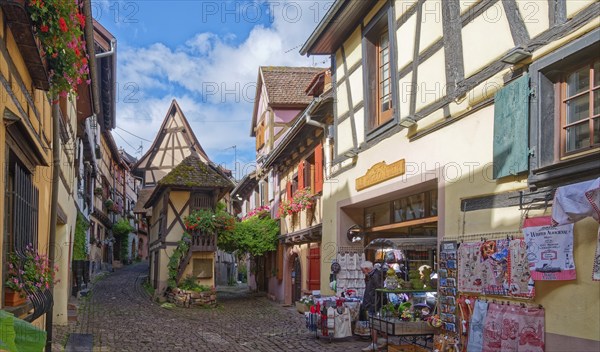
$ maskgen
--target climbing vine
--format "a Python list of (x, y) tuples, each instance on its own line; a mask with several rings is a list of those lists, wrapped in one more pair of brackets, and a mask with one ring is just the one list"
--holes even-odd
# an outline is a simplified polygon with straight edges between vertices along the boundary
[(168, 263), (168, 282), (167, 280), (168, 287), (173, 288), (177, 287), (177, 279), (179, 266), (182, 259), (184, 255), (188, 252), (190, 244), (191, 236), (185, 232), (182, 237), (178, 242), (176, 247), (171, 256)]
[(90, 226), (82, 214), (78, 213), (76, 221), (75, 234), (74, 232), (73, 255), (73, 260), (87, 260), (87, 254), (86, 233)]

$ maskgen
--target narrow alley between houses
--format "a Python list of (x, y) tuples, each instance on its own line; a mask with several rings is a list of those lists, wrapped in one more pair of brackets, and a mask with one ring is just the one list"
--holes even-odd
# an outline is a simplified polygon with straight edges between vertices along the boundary
[[(101, 276), (85, 298), (79, 300), (77, 322), (72, 321), (66, 326), (55, 327), (54, 333), (53, 350), (62, 351), (65, 345), (73, 351), (115, 352), (160, 351), (228, 351), (356, 351), (366, 343), (355, 338), (348, 338), (331, 342), (325, 339), (317, 339), (305, 328), (304, 315), (298, 313), (295, 308), (283, 307), (270, 301), (263, 295), (248, 292), (246, 285), (218, 287), (218, 307), (213, 309), (171, 307), (166, 309), (159, 303), (153, 302), (142, 284), (147, 278), (147, 263), (137, 263)], [(91, 333), (94, 346), (66, 344), (70, 336), (80, 336)]]

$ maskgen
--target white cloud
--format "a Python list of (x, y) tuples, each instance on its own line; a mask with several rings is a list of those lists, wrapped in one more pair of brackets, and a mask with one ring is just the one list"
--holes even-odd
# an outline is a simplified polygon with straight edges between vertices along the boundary
[[(267, 7), (272, 10), (273, 21), (270, 26), (254, 25), (244, 40), (234, 45), (236, 33), (221, 36), (208, 32), (198, 33), (186, 41), (181, 47), (171, 48), (161, 42), (144, 47), (119, 47), (119, 86), (123, 87), (122, 82), (133, 82), (139, 89), (139, 102), (134, 104), (119, 101), (117, 125), (146, 139), (153, 140), (172, 99), (176, 98), (200, 142), (214, 162), (233, 164), (233, 150), (224, 150), (236, 144), (238, 159), (252, 161), (254, 156), (254, 142), (249, 136), (249, 131), (258, 67), (264, 65), (313, 66), (313, 59), (300, 56), (298, 51), (318, 23), (329, 3), (323, 2), (257, 1), (263, 9)], [(319, 66), (328, 66), (328, 58), (318, 57), (322, 61)], [(241, 12), (240, 18), (256, 18)], [(144, 141), (144, 152), (151, 144)], [(118, 143), (123, 141), (115, 137)], [(121, 130), (116, 130), (125, 137)]]

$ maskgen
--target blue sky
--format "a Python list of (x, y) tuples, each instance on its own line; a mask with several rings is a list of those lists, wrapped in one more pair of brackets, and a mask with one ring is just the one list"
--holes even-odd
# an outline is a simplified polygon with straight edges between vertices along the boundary
[(92, 11), (95, 18), (117, 38), (118, 80), (117, 127), (113, 134), (117, 144), (133, 155), (139, 157), (138, 149), (141, 143), (143, 152), (147, 150), (155, 136), (172, 99), (176, 98), (200, 142), (213, 161), (234, 170), (234, 158), (238, 157), (237, 177), (252, 169), (252, 163), (255, 158), (254, 141), (249, 135), (255, 87), (259, 66), (268, 65), (305, 66), (329, 66), (329, 57), (301, 57), (298, 52), (333, 1), (308, 0), (304, 1), (207, 1), (193, 0), (171, 1), (166, 0), (122, 1), (99, 0), (92, 3)]

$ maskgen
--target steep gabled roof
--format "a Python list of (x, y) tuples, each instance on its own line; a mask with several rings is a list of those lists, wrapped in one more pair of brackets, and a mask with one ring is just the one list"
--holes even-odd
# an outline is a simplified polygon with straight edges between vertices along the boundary
[(286, 106), (305, 105), (309, 104), (312, 98), (306, 94), (306, 88), (318, 73), (322, 72), (325, 69), (317, 67), (292, 67), (270, 66), (264, 66), (260, 68), (262, 73), (263, 83), (266, 88), (270, 105), (275, 106)]
[(187, 157), (177, 166), (157, 183), (161, 186), (168, 186), (197, 187), (211, 188), (218, 187), (233, 187), (233, 183), (212, 167), (206, 164), (196, 155), (191, 155)]
[(233, 182), (227, 178), (213, 166), (202, 161), (198, 155), (192, 154), (184, 159), (181, 163), (174, 168), (158, 182), (158, 186), (154, 190), (144, 206), (146, 208), (152, 206), (153, 201), (162, 190), (168, 187), (187, 189), (210, 189), (229, 190), (234, 187)]
[[(155, 184), (163, 176), (170, 171), (185, 158), (191, 154), (196, 153), (202, 161), (209, 163), (210, 160), (197, 139), (189, 123), (175, 99), (170, 106), (153, 143), (147, 151), (133, 167), (140, 174), (144, 175), (146, 184)], [(151, 179), (147, 179), (144, 171), (150, 171)]]
[(261, 96), (263, 84), (266, 90), (268, 103), (272, 107), (278, 107), (283, 108), (287, 107), (294, 108), (303, 108), (311, 102), (312, 98), (306, 92), (307, 87), (318, 73), (322, 72), (325, 68), (315, 67), (296, 67), (274, 66), (261, 66), (258, 73), (256, 93), (254, 104), (251, 129), (251, 136), (254, 136), (254, 128), (256, 124), (260, 97)]
[(150, 209), (144, 207), (146, 203), (147, 202), (154, 191), (155, 187), (151, 187), (149, 188), (144, 188), (139, 190), (138, 195), (137, 203), (135, 205), (133, 211), (135, 213), (141, 213), (147, 215), (149, 215)]

